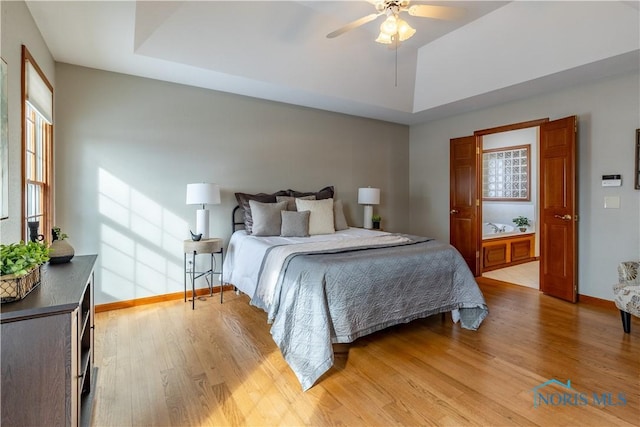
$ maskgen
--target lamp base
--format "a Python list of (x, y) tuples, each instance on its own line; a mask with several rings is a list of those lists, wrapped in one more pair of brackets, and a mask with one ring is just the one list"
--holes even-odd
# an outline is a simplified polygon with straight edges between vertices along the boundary
[(209, 239), (209, 209), (197, 209), (196, 228), (196, 234), (202, 234), (201, 239)]
[(367, 229), (372, 229), (373, 225), (372, 223), (373, 207), (372, 205), (365, 205), (364, 208), (364, 228)]

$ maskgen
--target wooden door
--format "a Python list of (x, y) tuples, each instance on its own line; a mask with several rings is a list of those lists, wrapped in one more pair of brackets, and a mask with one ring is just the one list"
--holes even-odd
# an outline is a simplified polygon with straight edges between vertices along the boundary
[(450, 243), (460, 252), (475, 276), (480, 276), (480, 259), (479, 255), (480, 243), (480, 236), (478, 232), (478, 212), (480, 208), (480, 202), (478, 196), (478, 168), (479, 150), (476, 136), (468, 136), (450, 140)]
[(572, 302), (577, 302), (577, 200), (576, 143), (577, 121), (575, 116), (565, 118), (540, 125), (540, 176), (539, 180), (540, 232), (540, 289), (546, 294)]

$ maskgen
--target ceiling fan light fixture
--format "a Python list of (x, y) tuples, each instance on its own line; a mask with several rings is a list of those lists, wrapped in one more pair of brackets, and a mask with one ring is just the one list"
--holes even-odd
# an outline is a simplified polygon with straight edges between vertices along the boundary
[(407, 22), (393, 14), (388, 16), (384, 22), (380, 26), (380, 32), (376, 41), (376, 42), (384, 44), (391, 44), (396, 37), (397, 37), (399, 41), (404, 41), (413, 36), (416, 32), (416, 30), (410, 26)]
[(407, 22), (401, 19), (397, 19), (397, 30), (399, 38), (400, 41), (404, 41), (412, 37), (416, 32), (416, 30), (410, 26)]
[(410, 6), (411, 0), (367, 0), (375, 6), (376, 12), (355, 20), (332, 32), (326, 35), (327, 38), (334, 38), (377, 19), (379, 16), (386, 15), (384, 22), (380, 26), (380, 33), (376, 41), (387, 44), (396, 41), (404, 41), (412, 37), (417, 32), (409, 24), (400, 18), (401, 13), (408, 13), (410, 16), (446, 20), (450, 20), (459, 19), (464, 13), (464, 9), (459, 7), (428, 5), (421, 4)]
[(391, 35), (385, 34), (387, 33), (380, 32), (376, 40), (375, 41), (382, 44), (391, 44), (393, 40)]
[(380, 26), (380, 33), (388, 35), (390, 37), (394, 35), (398, 32), (398, 21), (403, 21), (398, 19), (394, 15), (390, 15)]

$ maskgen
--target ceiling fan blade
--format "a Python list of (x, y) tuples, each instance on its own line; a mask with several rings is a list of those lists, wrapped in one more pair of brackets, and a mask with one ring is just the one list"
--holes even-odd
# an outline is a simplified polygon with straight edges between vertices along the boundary
[(383, 13), (374, 13), (369, 15), (368, 15), (350, 23), (330, 33), (325, 37), (329, 38), (334, 38), (346, 32), (356, 28), (374, 20)]
[(408, 13), (412, 16), (422, 17), (445, 20), (454, 20), (462, 17), (465, 12), (463, 8), (445, 6), (423, 5), (414, 5), (407, 9)]

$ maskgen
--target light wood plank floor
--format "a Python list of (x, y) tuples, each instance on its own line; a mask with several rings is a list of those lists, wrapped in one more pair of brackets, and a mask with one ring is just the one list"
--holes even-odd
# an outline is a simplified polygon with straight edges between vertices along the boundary
[[(217, 297), (197, 302), (195, 312), (181, 300), (102, 313), (96, 316), (96, 365), (98, 369), (92, 422), (94, 426), (299, 425), (381, 426), (386, 425), (585, 425), (608, 426), (638, 425), (640, 421), (640, 321), (633, 317), (631, 335), (623, 333), (618, 311), (584, 304), (569, 304), (524, 287), (509, 285), (489, 279), (479, 279), (491, 313), (477, 332), (465, 330), (438, 315), (382, 331), (356, 341), (347, 352), (336, 356), (336, 365), (312, 388), (304, 393), (270, 337), (265, 313), (249, 305), (247, 297), (227, 292), (222, 306)], [(573, 395), (584, 396), (587, 404), (576, 405), (544, 404), (534, 407), (534, 388), (549, 380), (570, 381), (569, 402), (585, 403)], [(549, 385), (545, 390), (558, 398), (568, 390)], [(593, 403), (593, 394), (609, 396), (608, 405)]]

